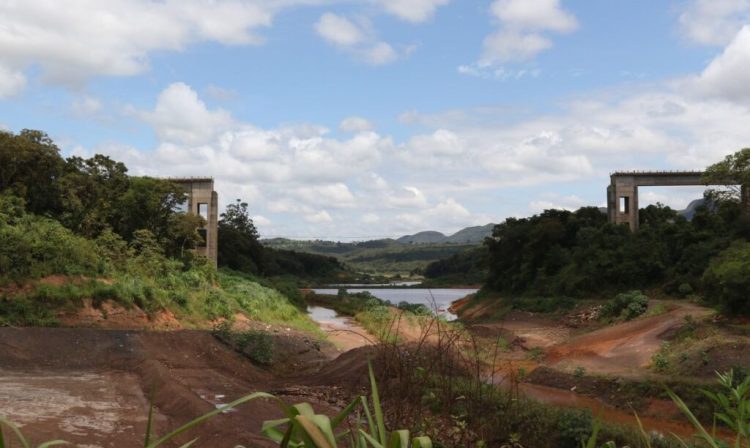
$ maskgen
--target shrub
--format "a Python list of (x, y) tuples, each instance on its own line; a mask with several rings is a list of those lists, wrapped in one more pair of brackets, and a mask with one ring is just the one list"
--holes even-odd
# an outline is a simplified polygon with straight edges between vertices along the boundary
[(606, 303), (602, 308), (601, 317), (617, 318), (620, 317), (626, 320), (630, 320), (643, 314), (648, 309), (648, 297), (638, 290), (635, 290), (619, 294), (613, 299)]
[(750, 242), (744, 241), (737, 241), (711, 261), (703, 276), (706, 298), (720, 306), (724, 312), (731, 314), (750, 314), (750, 300), (748, 300), (748, 291), (750, 291)]

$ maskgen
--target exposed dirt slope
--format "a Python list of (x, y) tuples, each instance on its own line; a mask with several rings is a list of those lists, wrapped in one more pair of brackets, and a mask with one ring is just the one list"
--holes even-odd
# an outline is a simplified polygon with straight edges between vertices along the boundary
[(662, 315), (638, 319), (597, 330), (575, 338), (550, 348), (545, 357), (545, 364), (559, 367), (580, 366), (585, 368), (587, 372), (624, 375), (635, 375), (640, 373), (644, 367), (648, 366), (653, 355), (658, 351), (663, 340), (662, 336), (671, 330), (683, 325), (685, 316), (691, 315), (695, 318), (701, 318), (711, 315), (714, 311), (688, 303), (679, 303), (676, 308)]
[[(327, 396), (297, 383), (292, 392), (284, 381), (277, 380), (216, 340), (210, 333), (199, 331), (153, 332), (81, 329), (0, 328), (0, 414), (24, 425), (24, 430), (39, 442), (53, 437), (92, 447), (126, 447), (142, 445), (150, 390), (155, 392), (156, 432), (162, 434), (222, 404), (254, 391), (274, 391), (288, 402), (311, 401), (316, 408), (329, 409)], [(200, 436), (199, 446), (274, 446), (259, 435), (262, 421), (281, 416), (278, 405), (268, 401), (256, 401), (219, 417), (180, 440)]]

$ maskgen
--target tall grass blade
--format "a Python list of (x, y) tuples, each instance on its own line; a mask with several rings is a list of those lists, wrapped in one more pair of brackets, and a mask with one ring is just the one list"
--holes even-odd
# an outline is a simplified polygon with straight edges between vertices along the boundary
[(363, 431), (363, 430), (359, 430), (361, 431), (361, 435), (374, 447), (372, 448), (384, 448), (382, 444), (377, 440), (369, 434)]
[(0, 417), (0, 426), (4, 425), (10, 429), (16, 436), (16, 437), (23, 448), (31, 448), (28, 442), (23, 435), (19, 428), (15, 424), (8, 420), (4, 418)]
[(597, 439), (599, 430), (601, 425), (601, 421), (598, 417), (593, 423), (592, 428), (592, 433), (587, 441), (582, 441), (581, 444), (582, 448), (596, 448)]
[(360, 399), (355, 399), (344, 409), (337, 415), (333, 418), (331, 423), (333, 428), (337, 428), (354, 410), (359, 403), (360, 403)]
[(49, 441), (41, 444), (36, 448), (46, 448), (54, 446), (71, 445), (69, 442), (61, 440), (52, 440), (54, 441)]
[[(273, 395), (262, 392), (257, 392), (243, 397), (193, 420), (157, 440), (146, 447), (147, 448), (154, 448), (159, 446), (194, 427), (208, 420), (225, 411), (255, 399), (262, 398), (276, 399)], [(28, 448), (28, 446), (23, 447)]]
[(146, 432), (144, 440), (144, 447), (148, 447), (149, 445), (152, 433), (153, 414), (154, 406), (154, 389), (153, 385), (150, 392), (149, 401), (149, 409), (147, 421)]
[(363, 406), (368, 424), (368, 429), (372, 434), (374, 437), (376, 429), (374, 421), (372, 417), (366, 397), (362, 396), (360, 398), (363, 404)]
[(431, 439), (429, 437), (421, 436), (417, 437), (412, 440), (412, 448), (432, 448), (433, 446)]
[(388, 447), (391, 448), (409, 448), (409, 430), (398, 430), (391, 433), (391, 435)]
[(312, 444), (309, 448), (336, 448), (331, 445), (319, 427), (314, 423), (312, 419), (304, 415), (300, 415), (295, 418), (295, 422), (299, 424), (303, 430), (305, 434)]
[(378, 433), (378, 438), (381, 444), (386, 444), (386, 433), (383, 414), (377, 385), (373, 369), (371, 363), (368, 363), (369, 374), (371, 385), (373, 405), (377, 427)]
[(648, 434), (645, 430), (641, 421), (637, 413), (633, 413), (636, 419), (640, 433), (646, 445), (646, 448), (652, 448), (651, 442), (650, 438)]
[(670, 390), (666, 392), (681, 411), (688, 419), (697, 431), (700, 438), (703, 439), (710, 448), (720, 448), (720, 446), (712, 436), (708, 434), (708, 433), (700, 422), (680, 397)]

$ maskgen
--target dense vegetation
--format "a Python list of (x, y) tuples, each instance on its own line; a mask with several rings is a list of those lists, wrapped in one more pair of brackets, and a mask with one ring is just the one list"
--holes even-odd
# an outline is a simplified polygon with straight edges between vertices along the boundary
[(277, 238), (262, 241), (265, 247), (281, 250), (287, 250), (334, 257), (347, 266), (363, 274), (358, 281), (367, 281), (367, 276), (386, 276), (390, 278), (409, 277), (415, 275), (422, 275), (426, 267), (433, 262), (476, 247), (476, 244), (439, 243), (419, 244), (404, 244), (392, 239), (384, 239), (349, 243), (326, 241), (296, 241)]
[[(232, 271), (217, 272), (211, 264), (191, 251), (202, 240), (197, 230), (203, 218), (178, 211), (178, 205), (185, 201), (185, 194), (180, 186), (166, 180), (128, 176), (125, 165), (100, 155), (87, 159), (61, 157), (59, 150), (47, 136), (37, 131), (23, 131), (17, 135), (0, 132), (0, 325), (55, 325), (59, 311), (81, 306), (84, 299), (90, 299), (95, 307), (108, 299), (127, 307), (136, 306), (150, 314), (167, 309), (189, 323), (233, 317), (239, 310), (255, 320), (291, 325), (314, 331), (317, 327), (298, 309), (304, 305), (297, 290), (283, 283), (248, 277)], [(230, 207), (223, 217), (224, 225), (248, 230), (252, 225)], [(62, 283), (37, 281), (53, 275), (65, 277)], [(278, 290), (288, 293), (291, 301)]]
[(335, 257), (264, 247), (259, 240), (259, 235), (249, 214), (248, 204), (238, 199), (236, 203), (228, 205), (219, 222), (218, 257), (218, 264), (237, 271), (268, 277), (288, 276), (298, 279), (314, 280), (321, 283), (347, 280), (351, 275)]
[[(626, 227), (608, 223), (606, 216), (596, 208), (586, 207), (575, 212), (552, 210), (524, 219), (510, 218), (495, 227), (492, 238), (487, 241), (489, 271), (487, 288), (508, 293), (550, 296), (587, 296), (648, 287), (663, 287), (667, 293), (684, 295), (685, 291), (699, 291), (729, 312), (750, 312), (746, 294), (750, 287), (750, 243), (750, 220), (743, 212), (738, 195), (718, 195), (709, 191), (710, 205), (698, 208), (692, 220), (687, 220), (668, 207), (660, 205), (645, 207), (640, 214), (640, 231), (632, 232)], [(709, 168), (709, 175), (726, 165), (750, 158), (750, 149), (739, 152), (749, 157), (743, 159), (736, 154)]]
[(486, 266), (487, 250), (486, 246), (478, 246), (465, 251), (454, 254), (452, 256), (435, 261), (429, 264), (424, 270), (424, 276), (428, 279), (424, 284), (429, 285), (473, 285), (482, 284), (486, 281), (487, 271)]

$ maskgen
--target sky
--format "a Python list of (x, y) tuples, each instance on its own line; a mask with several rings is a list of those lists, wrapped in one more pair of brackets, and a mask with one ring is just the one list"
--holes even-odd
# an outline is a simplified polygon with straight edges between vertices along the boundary
[[(611, 171), (701, 169), (750, 144), (750, 0), (65, 0), (0, 0), (0, 130), (40, 129), (50, 134), (65, 156), (104, 154), (126, 163), (133, 176), (213, 176), (222, 207), (239, 199), (247, 202), (261, 236), (350, 241), (399, 236), (427, 229), (451, 233), (464, 227), (526, 216), (551, 208), (576, 209), (584, 205), (604, 206)], [(641, 206), (658, 201), (679, 209), (702, 194), (701, 188), (641, 188)]]

